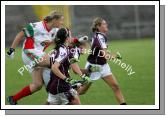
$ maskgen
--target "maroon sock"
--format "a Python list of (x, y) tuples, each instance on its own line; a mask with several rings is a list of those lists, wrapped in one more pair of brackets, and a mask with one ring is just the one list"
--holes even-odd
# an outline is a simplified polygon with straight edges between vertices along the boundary
[(30, 87), (28, 86), (24, 87), (23, 89), (13, 96), (14, 101), (17, 101), (26, 96), (31, 95)]

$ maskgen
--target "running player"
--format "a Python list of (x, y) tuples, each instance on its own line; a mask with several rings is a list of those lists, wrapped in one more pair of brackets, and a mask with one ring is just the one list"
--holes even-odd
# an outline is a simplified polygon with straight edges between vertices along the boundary
[(50, 65), (51, 71), (49, 84), (48, 82), (47, 86), (47, 90), (49, 94), (48, 96), (48, 100), (49, 104), (70, 104), (70, 102), (75, 102), (75, 104), (80, 104), (79, 96), (77, 95), (77, 91), (73, 89), (71, 83), (72, 85), (75, 81), (71, 78), (70, 77), (69, 72), (69, 68), (73, 68), (71, 69), (82, 78), (88, 81), (89, 79), (88, 77), (81, 73), (79, 66), (76, 64), (76, 60), (77, 62), (79, 58), (79, 54), (77, 48), (75, 48), (72, 50), (73, 48), (69, 48), (68, 43), (69, 36), (69, 32), (68, 29), (64, 28), (61, 28), (57, 33), (56, 46), (55, 50), (52, 53), (50, 57)]
[(27, 86), (25, 87), (20, 91), (15, 94), (16, 95), (10, 96), (8, 98), (8, 102), (12, 105), (14, 105), (18, 103), (16, 102), (26, 96), (30, 95), (39, 90), (40, 90), (43, 84), (42, 73), (43, 68), (35, 67), (34, 66), (34, 60), (38, 59), (45, 55), (45, 54), (44, 50), (52, 43), (55, 36), (59, 28), (63, 25), (63, 21), (64, 19), (63, 15), (57, 12), (54, 11), (44, 18), (44, 21), (33, 23), (28, 24), (22, 31), (17, 34), (13, 42), (11, 47), (7, 53), (7, 55), (13, 58), (14, 56), (15, 49), (20, 42), (23, 38), (24, 37), (26, 38), (23, 45), (22, 56), (23, 61), (25, 65), (28, 65), (28, 69), (29, 71), (32, 76), (33, 82)]
[[(107, 59), (104, 57), (106, 53), (111, 55), (111, 58), (118, 58), (120, 57), (115, 54), (112, 54), (107, 51), (107, 38), (108, 26), (105, 20), (101, 18), (97, 18), (93, 20), (92, 30), (94, 34), (92, 40), (91, 47), (92, 53), (88, 57), (87, 61), (86, 66), (85, 68), (89, 70), (89, 72), (92, 66), (98, 71), (94, 72), (91, 72), (90, 75), (91, 80), (94, 81), (99, 79), (102, 78), (113, 90), (117, 100), (121, 105), (126, 105), (124, 98), (117, 81), (115, 77), (111, 71), (109, 66), (107, 62)], [(92, 83), (89, 83), (77, 90), (80, 95), (85, 93), (88, 90)]]
[[(79, 58), (80, 54), (83, 54), (84, 50), (87, 48), (88, 38), (87, 36), (82, 36), (79, 38), (74, 38), (73, 41), (68, 40), (68, 49), (71, 51), (69, 51), (71, 55), (75, 55), (70, 57), (73, 57), (70, 59), (70, 63), (74, 63), (73, 64), (69, 66), (71, 67), (74, 73), (78, 74), (79, 73), (80, 75), (80, 72), (78, 72), (80, 68), (78, 66), (76, 62), (78, 62), (78, 59), (75, 58)], [(73, 89), (69, 90), (71, 91), (63, 92), (56, 93), (53, 97), (53, 95), (49, 93), (49, 95), (46, 103), (44, 104), (66, 104), (68, 103), (66, 102), (70, 102), (67, 104), (72, 104), (73, 105), (79, 104), (79, 101), (76, 99), (72, 100), (69, 98), (73, 96), (70, 94), (74, 94), (71, 92), (77, 92)], [(82, 74), (82, 79), (78, 81), (74, 81), (72, 84), (72, 88), (78, 89), (76, 88), (78, 88), (84, 84), (86, 84), (90, 82), (90, 78), (83, 74), (86, 74), (86, 72), (82, 72), (83, 76)], [(50, 70), (48, 69), (43, 71), (43, 76), (44, 81), (46, 88), (48, 85), (49, 80), (51, 83), (50, 79), (51, 75), (50, 77)], [(54, 103), (52, 102), (54, 99)], [(83, 71), (83, 70), (84, 69), (80, 70)], [(62, 90), (61, 87), (60, 90)], [(68, 100), (67, 98), (68, 96)], [(62, 63), (61, 64), (62, 66)]]

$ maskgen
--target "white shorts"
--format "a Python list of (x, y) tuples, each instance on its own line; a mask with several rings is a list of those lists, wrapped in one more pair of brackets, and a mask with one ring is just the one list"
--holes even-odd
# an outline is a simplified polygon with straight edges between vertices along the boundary
[(85, 68), (86, 70), (89, 66), (90, 65), (97, 66), (101, 69), (100, 70), (99, 72), (92, 72), (90, 75), (91, 80), (94, 81), (92, 80), (97, 80), (101, 78), (105, 77), (112, 74), (111, 69), (110, 71), (110, 66), (107, 64), (109, 63), (107, 63), (103, 65), (92, 64), (88, 62), (87, 61)]
[[(50, 93), (49, 92), (47, 101), (52, 105), (66, 105), (70, 103), (68, 99), (64, 93), (61, 93), (54, 95)], [(78, 97), (77, 91), (75, 89), (71, 89), (70, 92), (74, 98)]]
[(43, 79), (45, 86), (46, 88), (50, 80), (50, 75), (51, 69), (45, 68), (43, 70)]
[(40, 60), (41, 57), (45, 55), (45, 52), (34, 49), (23, 49), (22, 52), (22, 58), (24, 63), (26, 67), (25, 67), (27, 71), (31, 72), (30, 73), (34, 70), (34, 66), (35, 66), (37, 62), (35, 61)]

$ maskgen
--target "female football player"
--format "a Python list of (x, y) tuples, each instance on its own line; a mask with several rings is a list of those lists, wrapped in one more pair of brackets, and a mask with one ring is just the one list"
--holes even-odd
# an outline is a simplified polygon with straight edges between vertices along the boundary
[(55, 49), (50, 56), (50, 62), (46, 62), (48, 61), (44, 62), (47, 63), (46, 66), (50, 65), (51, 71), (50, 76), (50, 80), (48, 84), (47, 85), (48, 96), (48, 100), (49, 104), (56, 104), (56, 105), (60, 104), (64, 105), (65, 104), (70, 104), (72, 101), (74, 105), (75, 104), (80, 104), (80, 102), (79, 98), (77, 94), (77, 91), (72, 88), (72, 83), (73, 85), (74, 81), (71, 77), (70, 79), (69, 70), (69, 68), (72, 68), (73, 71), (86, 81), (89, 78), (83, 74), (82, 73), (80, 70), (79, 66), (76, 63), (77, 60), (78, 62), (79, 54), (78, 50), (77, 48), (73, 48), (68, 46), (69, 33), (68, 29), (64, 28), (61, 28), (57, 33), (57, 39), (55, 39), (56, 46)]
[(30, 95), (39, 90), (40, 90), (43, 84), (42, 75), (42, 70), (43, 68), (38, 67), (34, 67), (34, 61), (45, 55), (45, 54), (44, 50), (52, 43), (54, 38), (56, 34), (58, 29), (63, 25), (63, 19), (64, 19), (63, 15), (57, 12), (54, 11), (49, 14), (49, 15), (45, 17), (43, 21), (28, 24), (22, 31), (17, 34), (13, 42), (11, 47), (7, 53), (7, 55), (13, 58), (15, 50), (15, 49), (22, 39), (25, 37), (25, 40), (23, 45), (22, 54), (22, 58), (25, 65), (28, 66), (28, 70), (32, 76), (33, 81), (29, 85), (25, 87), (20, 91), (15, 94), (16, 95), (10, 96), (8, 98), (8, 102), (13, 105), (18, 103), (16, 102), (26, 96)]
[[(85, 75), (85, 74), (81, 72), (79, 67), (77, 63), (75, 62), (78, 62), (78, 57), (79, 59), (80, 54), (83, 54), (84, 50), (85, 49), (87, 48), (88, 38), (87, 36), (83, 36), (77, 39), (76, 37), (73, 41), (70, 40), (71, 38), (66, 41), (67, 44), (68, 42), (69, 57), (70, 58), (69, 61), (65, 61), (68, 62), (70, 61), (70, 67), (73, 71), (75, 73), (80, 75), (81, 76), (81, 80), (77, 81), (73, 81), (72, 85), (73, 86), (71, 87), (76, 89), (84, 84), (88, 84), (86, 83), (90, 82), (90, 78)], [(59, 86), (60, 92), (57, 92), (57, 93), (53, 95), (49, 93), (48, 98), (46, 104), (71, 104), (73, 105), (80, 104), (80, 102), (77, 97), (71, 100), (72, 96), (73, 98), (72, 94), (75, 94), (75, 96), (79, 96), (76, 94), (76, 90), (72, 89), (67, 91), (67, 89), (66, 91), (64, 86), (63, 88), (60, 84)], [(46, 87), (50, 86), (47, 84), (49, 84), (48, 82), (52, 82), (52, 81), (55, 78), (51, 78), (55, 75), (51, 75), (50, 74), (51, 71), (49, 69), (45, 69), (43, 72), (43, 77), (45, 85)], [(55, 54), (56, 49), (51, 55), (50, 59), (46, 59), (49, 60), (56, 60), (58, 59), (54, 57), (57, 56), (58, 53), (56, 52)], [(43, 65), (46, 66), (50, 65), (50, 62), (46, 61)], [(67, 64), (63, 67), (69, 67)], [(58, 39), (56, 39), (56, 43), (58, 43)], [(61, 66), (63, 66), (63, 62), (61, 62)], [(60, 30), (57, 32), (60, 32), (61, 28)], [(57, 36), (59, 36), (58, 33)], [(61, 37), (60, 35), (59, 39)], [(51, 73), (52, 74), (53, 74), (53, 72)], [(62, 38), (61, 40), (63, 40)], [(51, 79), (52, 79), (51, 81), (50, 80)], [(57, 85), (56, 83), (55, 85)], [(78, 85), (79, 83), (79, 87)]]
[[(111, 71), (106, 59), (105, 56), (107, 54), (111, 55), (111, 59), (116, 58), (117, 56), (116, 54), (112, 54), (107, 51), (107, 40), (108, 26), (105, 20), (101, 18), (97, 18), (93, 20), (92, 30), (94, 34), (92, 39), (91, 48), (92, 52), (88, 57), (86, 65), (86, 69), (90, 70), (91, 67), (96, 67), (96, 71), (97, 70), (99, 71), (92, 72), (90, 73), (90, 77), (92, 81), (98, 80), (98, 79), (102, 78), (113, 90), (117, 100), (118, 100), (119, 104), (124, 105), (126, 105), (124, 98), (117, 81), (115, 77)], [(88, 89), (92, 83), (89, 83), (77, 90), (79, 94), (84, 94)]]

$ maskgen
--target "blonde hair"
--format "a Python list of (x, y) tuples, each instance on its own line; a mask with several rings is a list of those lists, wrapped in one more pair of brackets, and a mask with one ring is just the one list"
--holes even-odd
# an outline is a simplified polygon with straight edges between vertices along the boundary
[(54, 11), (53, 11), (49, 13), (50, 14), (43, 19), (47, 22), (53, 21), (51, 20), (55, 19), (57, 20), (60, 19), (63, 15), (61, 13)]
[(97, 32), (98, 31), (98, 27), (96, 27), (101, 25), (103, 20), (105, 19), (98, 17), (94, 19), (93, 22), (92, 26), (91, 27), (92, 32)]

